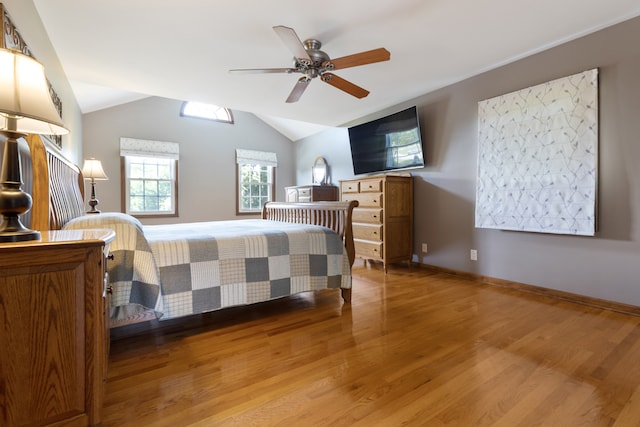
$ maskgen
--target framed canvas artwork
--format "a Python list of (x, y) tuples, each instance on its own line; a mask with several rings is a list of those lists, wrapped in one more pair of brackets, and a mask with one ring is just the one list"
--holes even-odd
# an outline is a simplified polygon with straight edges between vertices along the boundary
[(475, 226), (481, 228), (593, 236), (596, 230), (598, 135), (598, 69), (587, 71), (479, 102), (478, 107), (478, 161), (477, 170)]

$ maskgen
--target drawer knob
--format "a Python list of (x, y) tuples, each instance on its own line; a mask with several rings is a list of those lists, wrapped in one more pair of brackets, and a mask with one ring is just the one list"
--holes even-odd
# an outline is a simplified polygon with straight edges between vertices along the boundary
[(114, 260), (114, 255), (115, 254), (111, 253), (105, 257), (110, 260)]

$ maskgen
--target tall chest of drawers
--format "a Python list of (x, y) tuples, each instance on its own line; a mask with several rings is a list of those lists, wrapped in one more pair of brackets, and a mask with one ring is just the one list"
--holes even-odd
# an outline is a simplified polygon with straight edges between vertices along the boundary
[(341, 201), (357, 200), (360, 206), (353, 211), (353, 231), (356, 256), (365, 259), (381, 261), (386, 273), (388, 264), (403, 261), (411, 262), (413, 247), (413, 182), (411, 176), (384, 175), (351, 180), (340, 181)]

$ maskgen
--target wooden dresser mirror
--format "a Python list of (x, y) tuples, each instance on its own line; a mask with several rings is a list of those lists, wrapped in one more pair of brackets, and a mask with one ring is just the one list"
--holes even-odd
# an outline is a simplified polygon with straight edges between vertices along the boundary
[(328, 166), (326, 160), (322, 157), (317, 157), (314, 162), (312, 169), (312, 180), (313, 184), (323, 185), (327, 183), (327, 176)]

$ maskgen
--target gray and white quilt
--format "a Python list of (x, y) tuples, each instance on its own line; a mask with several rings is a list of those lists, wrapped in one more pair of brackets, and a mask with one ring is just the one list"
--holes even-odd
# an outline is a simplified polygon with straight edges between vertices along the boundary
[(349, 261), (341, 238), (327, 227), (262, 220), (237, 220), (148, 226), (144, 226), (135, 218), (119, 213), (104, 213), (77, 218), (66, 225), (66, 229), (109, 228), (115, 230), (116, 236), (109, 249), (115, 258), (108, 263), (110, 283), (113, 289), (112, 304), (112, 318), (121, 319), (146, 309), (153, 309), (161, 320), (269, 300), (301, 292), (332, 288), (351, 288), (351, 273)]

